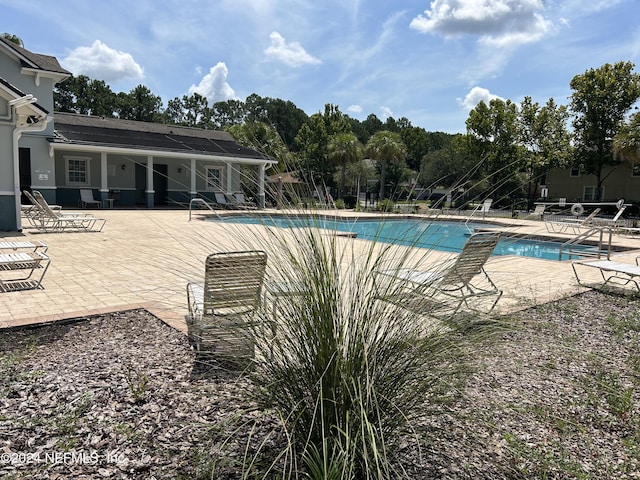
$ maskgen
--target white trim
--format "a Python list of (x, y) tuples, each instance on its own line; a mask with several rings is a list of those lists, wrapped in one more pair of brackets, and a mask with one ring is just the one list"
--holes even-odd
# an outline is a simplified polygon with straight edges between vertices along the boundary
[[(583, 186), (583, 200), (589, 202), (600, 202), (600, 199), (593, 198), (593, 197), (597, 192), (597, 185), (587, 185)], [(602, 198), (606, 197), (605, 196), (605, 186), (602, 186), (600, 193)], [(587, 189), (591, 190), (591, 194), (588, 198), (587, 196)]]
[[(216, 165), (204, 165), (205, 173), (204, 177), (205, 183), (205, 191), (220, 192), (226, 191), (224, 189), (225, 170), (224, 166)], [(210, 185), (209, 180), (209, 170), (216, 170), (220, 173), (218, 179), (219, 185), (215, 186)]]
[[(109, 154), (115, 154), (137, 156), (151, 156), (159, 158), (190, 159), (194, 158), (194, 152), (167, 152), (154, 150), (117, 147), (110, 147), (90, 145), (69, 144), (59, 143), (51, 143), (50, 145), (54, 151), (69, 151), (92, 152), (105, 152)], [(247, 165), (273, 165), (277, 163), (277, 160), (232, 157), (202, 154), (197, 156), (197, 160), (213, 161), (217, 161), (225, 163), (235, 163)]]
[(15, 192), (13, 191), (0, 191), (0, 196), (14, 196), (15, 194)]
[[(64, 162), (65, 176), (64, 180), (65, 186), (72, 187), (83, 187), (91, 185), (90, 170), (90, 163), (91, 157), (72, 155), (64, 155), (63, 158)], [(85, 173), (85, 182), (74, 182), (70, 181), (69, 176), (69, 161), (84, 161), (86, 166)]]
[(70, 77), (70, 75), (51, 71), (43, 70), (37, 68), (21, 67), (21, 74), (25, 75), (30, 74), (35, 76), (34, 82), (36, 82), (36, 86), (39, 86), (39, 77), (52, 79), (54, 85)]

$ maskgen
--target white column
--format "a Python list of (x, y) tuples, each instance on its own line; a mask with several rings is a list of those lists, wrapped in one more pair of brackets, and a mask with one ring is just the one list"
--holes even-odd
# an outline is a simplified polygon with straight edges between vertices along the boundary
[(258, 198), (257, 204), (260, 209), (265, 209), (265, 164), (260, 164), (258, 167)]
[(101, 152), (100, 157), (101, 176), (100, 187), (100, 196), (101, 200), (106, 200), (108, 197), (109, 188), (108, 185), (107, 157), (107, 152)]
[(154, 207), (154, 196), (155, 190), (154, 192), (153, 177), (153, 156), (147, 156), (147, 187), (146, 191), (147, 201), (147, 207), (151, 209)]
[(190, 158), (190, 195), (194, 198), (195, 198), (197, 194), (196, 179), (196, 159), (192, 158), (191, 160)]
[(232, 193), (233, 189), (232, 188), (233, 184), (232, 181), (233, 167), (231, 163), (227, 163), (226, 166), (226, 189), (225, 193)]

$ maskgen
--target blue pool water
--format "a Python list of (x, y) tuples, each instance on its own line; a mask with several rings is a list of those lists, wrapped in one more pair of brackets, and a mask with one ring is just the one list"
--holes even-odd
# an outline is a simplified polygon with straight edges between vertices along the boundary
[[(359, 219), (355, 220), (342, 220), (296, 217), (277, 217), (236, 216), (214, 221), (229, 223), (256, 224), (286, 228), (312, 226), (344, 232), (357, 233), (357, 238), (401, 245), (407, 245), (444, 251), (457, 252), (461, 251), (468, 238), (471, 230), (491, 226), (486, 224), (476, 223), (466, 225), (461, 222), (425, 221), (416, 219), (382, 220)], [(558, 260), (560, 244), (556, 242), (503, 237), (492, 254), (497, 255), (515, 255), (554, 260)], [(563, 260), (570, 258), (566, 256)]]

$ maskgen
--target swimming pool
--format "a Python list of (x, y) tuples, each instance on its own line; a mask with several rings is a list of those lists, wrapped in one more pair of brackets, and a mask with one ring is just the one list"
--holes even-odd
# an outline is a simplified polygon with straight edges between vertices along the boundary
[[(259, 224), (284, 228), (295, 228), (313, 226), (326, 229), (357, 234), (357, 238), (401, 245), (406, 245), (460, 253), (472, 230), (495, 226), (489, 224), (437, 221), (426, 221), (418, 219), (361, 219), (339, 220), (327, 218), (310, 217), (258, 216), (234, 216), (213, 220), (217, 222), (248, 224)], [(559, 260), (560, 243), (551, 241), (505, 237), (500, 240), (492, 255), (514, 255), (553, 260)], [(562, 260), (570, 259), (568, 255), (563, 254)], [(571, 258), (576, 258), (575, 251)]]

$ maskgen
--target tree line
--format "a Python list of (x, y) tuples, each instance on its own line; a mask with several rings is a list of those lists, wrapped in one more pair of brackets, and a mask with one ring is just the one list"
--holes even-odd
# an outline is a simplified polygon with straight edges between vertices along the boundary
[(341, 199), (357, 190), (375, 192), (382, 198), (411, 196), (418, 185), (428, 189), (438, 187), (472, 196), (491, 196), (506, 204), (519, 197), (533, 202), (546, 172), (552, 168), (579, 168), (584, 175), (595, 175), (599, 196), (604, 182), (616, 166), (624, 161), (637, 162), (640, 143), (640, 115), (632, 109), (640, 97), (640, 75), (633, 71), (635, 65), (628, 61), (604, 65), (575, 76), (570, 83), (572, 91), (568, 105), (558, 105), (552, 97), (542, 105), (527, 97), (518, 104), (497, 98), (487, 102), (481, 101), (468, 115), (465, 134), (434, 133), (412, 125), (409, 119), (388, 117), (384, 122), (373, 113), (361, 121), (341, 112), (339, 106), (327, 103), (323, 111), (308, 115), (291, 101), (251, 94), (244, 101), (236, 99), (212, 103), (197, 93), (171, 99), (166, 103), (142, 84), (127, 92), (114, 93), (104, 81), (79, 75), (57, 84), (54, 90), (54, 106), (57, 111), (229, 131), (238, 142), (278, 159), (280, 171), (292, 171), (304, 181), (333, 190)]

